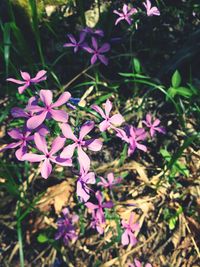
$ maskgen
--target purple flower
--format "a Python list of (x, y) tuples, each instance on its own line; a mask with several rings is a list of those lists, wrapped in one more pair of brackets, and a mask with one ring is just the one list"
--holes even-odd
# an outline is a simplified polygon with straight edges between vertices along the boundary
[(117, 136), (123, 140), (127, 143), (129, 144), (128, 153), (129, 156), (134, 153), (135, 149), (137, 148), (145, 152), (147, 151), (147, 147), (144, 145), (138, 142), (143, 141), (146, 139), (146, 133), (144, 129), (142, 128), (136, 128), (132, 126), (129, 126), (125, 128), (125, 131), (121, 129), (117, 129)]
[(89, 27), (86, 27), (82, 29), (82, 32), (86, 32), (84, 33), (91, 35), (96, 35), (102, 37), (104, 37), (104, 33), (103, 30), (99, 29), (93, 29)]
[[(23, 118), (27, 119), (31, 118), (34, 114), (32, 111), (27, 111), (21, 108), (15, 107), (11, 109), (11, 115), (15, 118)], [(27, 108), (30, 106), (37, 105), (38, 103), (38, 97), (37, 97), (34, 96), (29, 99), (28, 104), (26, 107)]]
[(70, 43), (66, 43), (62, 46), (65, 47), (74, 47), (74, 53), (75, 53), (80, 49), (78, 48), (83, 48), (84, 46), (84, 42), (86, 35), (86, 33), (85, 32), (81, 32), (79, 37), (79, 41), (78, 42), (72, 34), (69, 34), (67, 35), (71, 42)]
[(40, 135), (39, 133), (35, 133), (34, 136), (34, 141), (37, 149), (43, 153), (43, 155), (38, 154), (30, 153), (25, 154), (22, 158), (22, 160), (26, 160), (30, 162), (42, 162), (41, 169), (41, 174), (43, 178), (47, 179), (51, 173), (52, 171), (52, 167), (51, 162), (55, 163), (62, 166), (71, 166), (72, 162), (70, 158), (64, 160), (59, 157), (54, 156), (59, 150), (63, 148), (65, 142), (65, 138), (59, 137), (55, 138), (53, 142), (52, 143), (51, 149), (49, 152), (46, 142), (45, 137)]
[(97, 39), (93, 37), (92, 38), (92, 44), (93, 48), (90, 48), (90, 47), (86, 45), (82, 48), (93, 55), (91, 59), (91, 63), (92, 65), (99, 59), (103, 64), (108, 65), (108, 59), (103, 55), (101, 55), (109, 51), (110, 49), (110, 44), (106, 43), (104, 43), (99, 49), (98, 46)]
[(122, 233), (121, 241), (123, 245), (126, 245), (131, 244), (133, 247), (137, 242), (137, 240), (135, 236), (134, 237), (134, 232), (140, 229), (140, 227), (138, 223), (133, 223), (133, 219), (134, 215), (135, 214), (131, 213), (128, 223), (123, 220), (122, 221), (122, 226), (125, 230), (123, 234)]
[(128, 5), (124, 4), (121, 12), (120, 12), (116, 10), (115, 10), (112, 12), (116, 14), (120, 17), (116, 20), (115, 25), (117, 25), (120, 21), (125, 20), (127, 21), (130, 26), (132, 22), (132, 20), (131, 16), (136, 13), (137, 13), (137, 9), (133, 8), (129, 8)]
[(160, 16), (160, 12), (157, 7), (153, 6), (155, 7), (151, 7), (151, 3), (150, 0), (146, 0), (146, 3), (143, 3), (144, 7), (145, 6), (147, 14), (147, 16), (154, 16), (152, 15)]
[(96, 216), (95, 210), (93, 210), (92, 215), (92, 220), (90, 224), (90, 226), (92, 229), (96, 229), (97, 230), (99, 234), (103, 234), (104, 232), (104, 230), (105, 222), (100, 222), (99, 218)]
[(114, 202), (110, 201), (103, 203), (103, 199), (102, 195), (100, 191), (97, 191), (95, 194), (96, 197), (98, 201), (98, 204), (94, 204), (90, 202), (85, 203), (86, 207), (92, 210), (95, 210), (94, 218), (95, 216), (100, 223), (104, 223), (105, 222), (105, 218), (103, 210), (105, 208), (111, 208), (113, 207), (113, 203)]
[(57, 221), (57, 223), (58, 229), (56, 234), (55, 237), (56, 240), (63, 238), (63, 241), (65, 245), (68, 245), (70, 241), (74, 242), (77, 240), (78, 236), (75, 229), (74, 224), (78, 221), (79, 217), (78, 215), (71, 215), (69, 212), (68, 208), (64, 208), (62, 212), (63, 214), (63, 218), (59, 218)]
[[(139, 260), (135, 259), (134, 260), (134, 264), (129, 264), (128, 267), (142, 267), (142, 264)], [(147, 263), (147, 265), (146, 263), (144, 267), (151, 267), (153, 266), (149, 263)]]
[(20, 130), (16, 128), (17, 129), (13, 129), (10, 131), (8, 133), (9, 136), (18, 141), (9, 144), (4, 147), (1, 151), (2, 152), (8, 149), (12, 149), (18, 147), (20, 148), (17, 150), (16, 150), (15, 154), (18, 160), (22, 160), (23, 155), (27, 152), (27, 142), (33, 140), (33, 136), (30, 131), (20, 131)]
[(100, 107), (96, 105), (92, 105), (92, 107), (91, 108), (95, 110), (98, 114), (99, 113), (104, 120), (100, 123), (99, 128), (101, 132), (103, 132), (107, 130), (109, 128), (114, 128), (114, 129), (116, 128), (112, 126), (114, 125), (118, 125), (120, 126), (124, 121), (124, 119), (121, 114), (116, 114), (110, 117), (110, 113), (112, 108), (112, 104), (108, 98), (105, 104), (105, 113)]
[(80, 174), (80, 175), (77, 181), (77, 187), (76, 192), (77, 194), (80, 198), (82, 200), (85, 202), (87, 202), (90, 197), (90, 190), (87, 185), (88, 184), (95, 184), (96, 180), (95, 179), (95, 173), (93, 172), (87, 172), (90, 170), (86, 170), (82, 168), (81, 167)]
[(104, 188), (108, 188), (112, 189), (114, 186), (122, 181), (122, 178), (120, 177), (116, 179), (115, 178), (113, 173), (108, 173), (107, 176), (107, 180), (102, 177), (100, 177), (101, 181), (96, 185), (103, 186)]
[(19, 80), (11, 78), (7, 78), (6, 80), (17, 84), (21, 84), (23, 86), (18, 87), (18, 91), (21, 95), (23, 93), (25, 89), (29, 87), (31, 84), (31, 83), (35, 84), (40, 82), (44, 80), (46, 80), (47, 76), (45, 75), (46, 73), (46, 71), (42, 70), (38, 72), (34, 78), (31, 78), (29, 73), (20, 71), (21, 75), (21, 77), (22, 77), (24, 81)]
[(161, 133), (165, 134), (166, 132), (164, 128), (165, 127), (158, 127), (160, 123), (160, 120), (159, 119), (155, 119), (154, 123), (153, 120), (153, 119), (151, 115), (152, 114), (147, 114), (146, 117), (146, 121), (143, 120), (142, 123), (145, 124), (149, 129), (150, 127), (150, 134), (152, 138), (154, 136), (156, 131)]
[(88, 121), (82, 125), (80, 129), (79, 136), (78, 138), (74, 135), (71, 128), (69, 124), (62, 124), (61, 127), (62, 132), (65, 137), (74, 141), (74, 143), (69, 145), (63, 149), (62, 153), (60, 155), (61, 158), (70, 158), (74, 155), (74, 151), (77, 147), (78, 159), (81, 168), (84, 168), (85, 170), (89, 170), (90, 166), (90, 160), (86, 153), (84, 152), (83, 148), (88, 148), (89, 150), (96, 151), (100, 151), (102, 147), (102, 142), (98, 139), (95, 138), (87, 140), (83, 140), (86, 135), (94, 128), (95, 124), (91, 121)]
[(49, 90), (40, 90), (40, 98), (44, 105), (44, 107), (41, 107), (37, 105), (29, 105), (25, 108), (29, 111), (38, 114), (33, 116), (27, 120), (27, 127), (30, 129), (34, 129), (36, 128), (43, 123), (46, 118), (51, 117), (55, 120), (61, 122), (67, 122), (68, 120), (68, 114), (63, 110), (56, 110), (55, 108), (59, 107), (66, 103), (72, 95), (68, 92), (65, 92), (61, 94), (57, 101), (54, 103), (52, 103), (52, 92)]

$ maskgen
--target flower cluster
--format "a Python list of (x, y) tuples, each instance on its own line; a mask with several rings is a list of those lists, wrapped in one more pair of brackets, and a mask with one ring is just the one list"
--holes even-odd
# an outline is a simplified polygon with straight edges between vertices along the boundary
[[(90, 120), (85, 122), (81, 125), (75, 125), (71, 119), (70, 111), (66, 109), (71, 99), (72, 103), (76, 106), (76, 101), (74, 101), (69, 92), (62, 93), (56, 101), (53, 101), (53, 94), (51, 90), (46, 89), (41, 89), (37, 94), (29, 99), (25, 109), (15, 107), (10, 111), (14, 119), (23, 119), (25, 125), (20, 129), (11, 129), (8, 133), (14, 141), (4, 147), (1, 151), (17, 148), (15, 154), (17, 159), (21, 161), (28, 161), (32, 163), (40, 163), (40, 168), (41, 176), (46, 179), (51, 175), (53, 168), (52, 166), (56, 164), (65, 167), (74, 167), (77, 171), (78, 177), (76, 183), (76, 193), (78, 198), (91, 213), (92, 217), (90, 227), (97, 230), (99, 234), (103, 234), (106, 224), (106, 216), (105, 210), (113, 208), (114, 204), (112, 200), (104, 201), (104, 196), (100, 190), (105, 189), (109, 192), (116, 186), (122, 182), (122, 177), (115, 178), (112, 172), (107, 173), (107, 177), (99, 177), (91, 169), (91, 159), (89, 155), (89, 151), (97, 152), (101, 150), (103, 146), (103, 142), (100, 136), (102, 132), (107, 132), (115, 135), (123, 141), (128, 144), (128, 155), (130, 156), (138, 149), (146, 153), (147, 149), (146, 142), (149, 137), (154, 137), (156, 132), (165, 133), (164, 128), (159, 126), (161, 122), (157, 119), (153, 120), (152, 115), (146, 114), (146, 120), (142, 121), (146, 128), (136, 128), (132, 125), (125, 125), (125, 120), (120, 113), (113, 114), (113, 104), (108, 98), (102, 106), (95, 105), (91, 105), (90, 111), (95, 117), (95, 121)], [(65, 245), (70, 241), (74, 241), (78, 238), (73, 225), (77, 219), (76, 215), (71, 217), (68, 208), (63, 211), (64, 218), (58, 219), (58, 232), (55, 239), (63, 238)], [(121, 238), (122, 245), (135, 245), (137, 241), (135, 235), (135, 231), (139, 231), (139, 224), (134, 222), (133, 214), (131, 214), (128, 222), (122, 220), (122, 227), (124, 231)], [(36, 75), (37, 79), (33, 78), (35, 83), (39, 82), (45, 79), (41, 74), (46, 74), (46, 71), (39, 71), (40, 75)], [(55, 138), (50, 130), (51, 125), (55, 125), (58, 130)], [(95, 130), (97, 125), (99, 129), (99, 137)], [(9, 78), (9, 81), (16, 83), (16, 79)], [(95, 184), (96, 191), (91, 187)], [(93, 34), (102, 34), (100, 31)]]
[[(74, 53), (76, 53), (80, 50), (83, 50), (91, 54), (91, 64), (93, 65), (98, 60), (104, 64), (104, 65), (108, 65), (108, 60), (104, 54), (108, 52), (110, 49), (110, 45), (109, 43), (102, 43), (103, 42), (101, 40), (103, 36), (104, 38), (104, 33), (102, 30), (96, 29), (98, 30), (94, 30), (91, 28), (87, 27), (83, 29), (82, 29), (80, 33), (78, 38), (77, 38), (71, 34), (67, 35), (69, 40), (70, 41), (62, 46), (67, 47), (73, 47), (74, 49)], [(101, 42), (102, 44), (100, 47)]]

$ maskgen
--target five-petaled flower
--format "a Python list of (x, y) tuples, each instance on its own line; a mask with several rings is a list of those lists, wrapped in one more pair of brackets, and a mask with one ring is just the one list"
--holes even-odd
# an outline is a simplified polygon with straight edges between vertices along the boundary
[(5, 80), (18, 84), (20, 84), (23, 85), (18, 87), (18, 91), (21, 95), (23, 93), (25, 89), (29, 87), (32, 84), (30, 83), (36, 84), (44, 80), (46, 80), (47, 76), (46, 75), (46, 71), (44, 70), (42, 70), (38, 72), (34, 78), (31, 78), (29, 73), (20, 71), (22, 77), (24, 81), (19, 80), (12, 78), (8, 78)]
[(91, 59), (91, 64), (93, 64), (99, 59), (103, 64), (108, 65), (108, 59), (103, 55), (101, 55), (109, 51), (110, 49), (110, 45), (109, 43), (105, 43), (99, 48), (98, 46), (97, 39), (93, 37), (92, 38), (92, 44), (93, 48), (92, 48), (87, 45), (86, 45), (82, 48), (93, 55)]
[(81, 168), (84, 168), (85, 170), (89, 170), (90, 166), (90, 159), (84, 151), (83, 148), (86, 148), (93, 151), (100, 151), (102, 147), (102, 143), (100, 139), (94, 138), (92, 138), (88, 140), (83, 140), (86, 135), (94, 128), (95, 124), (93, 121), (88, 121), (82, 125), (80, 129), (79, 136), (78, 138), (75, 136), (69, 124), (63, 124), (60, 126), (63, 134), (67, 139), (70, 139), (74, 141), (74, 143), (69, 145), (64, 148), (60, 155), (61, 158), (71, 158), (73, 155), (76, 148), (77, 148), (78, 158), (79, 163)]
[(147, 14), (147, 16), (154, 16), (152, 15), (160, 16), (160, 12), (157, 7), (153, 6), (155, 7), (151, 7), (151, 3), (150, 0), (146, 0), (146, 2), (142, 4), (145, 6)]
[(68, 114), (63, 110), (56, 110), (55, 108), (62, 106), (64, 104), (70, 99), (71, 95), (69, 92), (65, 92), (61, 94), (57, 101), (54, 103), (52, 103), (52, 92), (49, 90), (40, 90), (40, 100), (44, 103), (44, 107), (39, 106), (34, 104), (35, 105), (30, 105), (26, 107), (27, 110), (36, 114), (27, 120), (27, 127), (30, 129), (34, 129), (36, 128), (43, 123), (45, 119), (51, 117), (55, 120), (61, 122), (67, 122), (68, 120)]
[(122, 178), (120, 177), (115, 179), (114, 175), (112, 172), (107, 174), (107, 179), (106, 179), (102, 177), (100, 177), (100, 180), (102, 181), (98, 182), (99, 187), (100, 186), (103, 186), (104, 188), (108, 188), (112, 189), (115, 185), (119, 184), (122, 180)]
[(95, 210), (95, 212), (94, 216), (96, 217), (100, 224), (105, 222), (105, 218), (103, 210), (105, 208), (111, 208), (113, 207), (113, 203), (112, 201), (108, 201), (104, 203), (103, 204), (103, 199), (102, 195), (100, 191), (97, 191), (95, 194), (97, 201), (98, 199), (98, 204), (94, 204), (90, 202), (85, 203), (86, 207), (92, 210)]
[(130, 125), (126, 127), (125, 130), (119, 129), (115, 130), (117, 131), (117, 134), (116, 135), (127, 143), (129, 144), (128, 153), (129, 156), (134, 153), (135, 149), (137, 148), (145, 152), (147, 151), (147, 147), (139, 142), (143, 141), (145, 140), (147, 136), (145, 130), (142, 128), (136, 128)]
[(80, 174), (77, 181), (76, 190), (77, 196), (79, 196), (82, 201), (87, 202), (90, 197), (90, 188), (86, 185), (91, 184), (95, 184), (96, 180), (95, 177), (95, 173), (93, 172), (89, 172), (89, 170), (86, 170), (83, 168), (80, 169)]
[(132, 22), (132, 20), (131, 16), (136, 13), (137, 13), (137, 9), (133, 8), (129, 8), (127, 4), (124, 4), (121, 12), (120, 12), (116, 10), (115, 10), (112, 12), (116, 14), (120, 17), (116, 20), (115, 25), (117, 25), (120, 21), (124, 20), (127, 21), (130, 26)]
[(45, 137), (40, 135), (39, 133), (35, 133), (34, 136), (34, 141), (37, 149), (43, 153), (43, 155), (31, 153), (26, 153), (22, 158), (22, 160), (26, 160), (30, 162), (42, 162), (41, 169), (41, 174), (43, 178), (47, 179), (51, 173), (52, 171), (52, 167), (51, 162), (55, 163), (62, 166), (71, 166), (72, 162), (70, 158), (64, 160), (59, 157), (60, 156), (55, 156), (55, 155), (59, 150), (63, 148), (65, 142), (65, 138), (57, 136), (52, 143), (52, 145), (50, 151), (48, 151), (47, 143), (46, 142)]
[(105, 104), (105, 113), (100, 107), (96, 105), (92, 105), (91, 108), (95, 110), (98, 114), (99, 113), (104, 120), (100, 123), (99, 128), (101, 132), (105, 131), (109, 128), (115, 128), (116, 125), (120, 126), (124, 121), (124, 119), (121, 114), (116, 114), (110, 117), (110, 113), (112, 108), (112, 104), (110, 100), (108, 98)]
[(146, 117), (146, 121), (143, 120), (142, 123), (146, 125), (150, 130), (150, 134), (152, 138), (154, 136), (156, 131), (160, 133), (161, 133), (165, 134), (166, 132), (164, 127), (159, 127), (160, 121), (159, 119), (155, 119), (154, 123), (153, 121), (153, 119), (151, 115), (151, 114), (147, 114)]
[(63, 216), (57, 220), (57, 225), (58, 227), (57, 232), (55, 236), (55, 240), (61, 239), (62, 238), (65, 245), (68, 245), (70, 241), (74, 242), (76, 241), (78, 237), (74, 224), (78, 221), (79, 217), (78, 215), (73, 214), (71, 215), (68, 208), (66, 208), (62, 210)]
[(74, 52), (76, 53), (79, 49), (84, 47), (84, 42), (86, 35), (86, 33), (85, 32), (81, 32), (79, 37), (79, 41), (78, 42), (72, 34), (69, 34), (67, 35), (71, 42), (70, 43), (66, 43), (62, 46), (65, 47), (74, 47)]
[(133, 220), (134, 215), (135, 214), (131, 213), (128, 223), (124, 220), (122, 220), (122, 226), (125, 230), (123, 234), (122, 233), (121, 241), (123, 245), (126, 245), (131, 244), (133, 247), (137, 242), (137, 240), (135, 236), (134, 237), (134, 232), (139, 230), (140, 228), (139, 224), (138, 223), (134, 223)]
[(22, 160), (23, 155), (27, 152), (27, 142), (32, 141), (33, 139), (33, 135), (31, 135), (31, 132), (27, 130), (23, 131), (20, 131), (20, 130), (16, 128), (17, 129), (13, 129), (8, 132), (8, 135), (12, 138), (19, 141), (11, 143), (5, 146), (1, 151), (2, 152), (8, 149), (12, 149), (18, 147), (20, 148), (16, 150), (15, 154), (18, 160)]

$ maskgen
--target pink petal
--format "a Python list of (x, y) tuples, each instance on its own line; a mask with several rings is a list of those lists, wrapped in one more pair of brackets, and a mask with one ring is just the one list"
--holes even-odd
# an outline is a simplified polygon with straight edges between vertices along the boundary
[(29, 81), (31, 77), (30, 77), (29, 73), (20, 71), (22, 78), (27, 81), (28, 79)]
[(98, 113), (104, 118), (105, 118), (105, 115), (102, 109), (103, 108), (101, 108), (97, 105), (92, 105), (91, 108), (93, 109)]
[(12, 149), (17, 147), (21, 145), (22, 143), (22, 141), (18, 141), (20, 142), (14, 142), (7, 145), (0, 150), (1, 153), (8, 149)]
[(150, 11), (149, 12), (149, 16), (156, 15), (156, 16), (160, 16), (160, 12), (157, 7), (152, 7)]
[(58, 107), (63, 105), (70, 99), (71, 95), (69, 92), (63, 92), (65, 93), (61, 94), (57, 101), (50, 106), (53, 108)]
[(83, 184), (79, 181), (77, 181), (77, 187), (76, 192), (78, 196), (84, 200), (84, 202), (87, 202), (90, 197), (90, 196), (86, 191), (85, 189), (84, 191)]
[(89, 150), (94, 151), (100, 151), (102, 147), (102, 145), (103, 145), (101, 140), (97, 139), (89, 139), (91, 140), (87, 140), (85, 143), (85, 145)]
[(89, 209), (94, 210), (98, 208), (98, 205), (96, 205), (90, 202), (86, 202), (88, 203), (85, 203), (85, 206)]
[(74, 153), (74, 151), (77, 145), (76, 144), (76, 143), (72, 144), (71, 144), (64, 148), (60, 155), (61, 158), (65, 159), (72, 158), (72, 157)]
[(112, 116), (109, 120), (109, 122), (115, 125), (118, 125), (119, 126), (125, 121), (122, 115), (120, 114), (116, 114)]
[(94, 54), (91, 59), (91, 63), (92, 65), (96, 63), (95, 62), (97, 61), (97, 56), (98, 55)]
[(156, 119), (153, 123), (153, 125), (154, 127), (159, 125), (160, 124), (160, 120), (158, 119)]
[(147, 147), (144, 145), (137, 143), (136, 146), (137, 148), (145, 152), (147, 152)]
[(30, 83), (27, 83), (23, 86), (18, 87), (18, 91), (20, 95), (21, 94), (25, 91), (25, 89), (29, 87)]
[(43, 163), (42, 162), (41, 170), (41, 174), (43, 178), (47, 179), (51, 173), (52, 171), (52, 166), (49, 159), (45, 159)]
[(60, 128), (61, 128), (63, 135), (68, 139), (72, 139), (70, 140), (76, 141), (77, 139), (77, 138), (73, 133), (71, 128), (69, 124), (63, 124), (65, 123), (61, 124)]
[(121, 20), (125, 20), (124, 19), (123, 17), (120, 17), (116, 20), (115, 25), (117, 25)]
[(64, 159), (59, 156), (55, 157), (57, 156), (51, 156), (50, 159), (51, 161), (61, 166), (72, 166), (72, 162), (71, 158), (64, 158)]
[[(31, 82), (35, 82), (34, 83), (38, 82), (38, 79), (39, 81), (42, 77), (45, 81), (47, 77), (45, 75), (47, 72), (44, 70), (42, 70), (38, 72), (35, 77), (31, 79)], [(43, 77), (44, 76), (46, 77)]]
[(130, 243), (133, 247), (137, 242), (137, 240), (135, 236), (133, 235), (135, 234), (133, 234), (130, 232), (129, 231)]
[(140, 261), (136, 259), (134, 261), (135, 267), (142, 267), (142, 265)]
[(22, 158), (22, 160), (26, 160), (30, 162), (40, 162), (45, 159), (45, 156), (43, 155), (36, 154), (30, 153), (25, 154)]
[(48, 90), (40, 90), (40, 97), (42, 101), (46, 106), (50, 106), (52, 103), (52, 96), (53, 98), (52, 93), (52, 91)]
[(25, 81), (21, 81), (16, 79), (11, 78), (7, 78), (6, 81), (12, 82), (18, 84), (25, 84), (26, 82)]
[(52, 144), (51, 149), (49, 153), (52, 155), (53, 155), (58, 152), (62, 147), (63, 149), (63, 147), (65, 143), (66, 139), (59, 136), (55, 138)]
[(85, 45), (84, 44), (83, 49), (89, 53), (94, 53), (94, 50), (87, 45)]
[(114, 180), (114, 174), (112, 173), (108, 173), (107, 177), (110, 185), (111, 184), (112, 184)]
[(78, 147), (78, 159), (81, 169), (82, 167), (89, 170), (90, 166), (90, 159), (87, 155), (82, 149), (81, 147)]
[(95, 177), (95, 173), (94, 172), (91, 172), (87, 173), (87, 174), (84, 178), (84, 182), (86, 182), (88, 184), (95, 184), (96, 181)]
[(98, 50), (100, 53), (104, 53), (109, 51), (110, 49), (110, 44), (108, 43), (104, 43), (100, 49)]
[(79, 137), (80, 140), (84, 140), (82, 139), (94, 128), (95, 124), (93, 121), (87, 121), (87, 122), (83, 124), (80, 130)]
[(99, 128), (101, 132), (103, 132), (107, 130), (110, 126), (110, 123), (106, 120), (103, 121), (99, 124)]
[(68, 122), (68, 115), (66, 111), (62, 110), (55, 110), (51, 109), (50, 111), (50, 115), (51, 114), (53, 119), (59, 122), (64, 122), (62, 123), (67, 122)]
[(100, 204), (102, 203), (103, 199), (102, 195), (100, 191), (97, 191), (95, 194), (95, 195), (97, 199)]
[(129, 243), (129, 239), (126, 229), (125, 231), (122, 235), (121, 239), (122, 245), (128, 245)]
[(67, 34), (68, 37), (73, 44), (76, 44), (77, 42), (73, 35), (71, 34)]
[(112, 104), (110, 100), (108, 98), (105, 104), (105, 112), (107, 117), (109, 117), (110, 112), (112, 108)]
[(26, 147), (26, 145), (22, 145), (15, 153), (17, 159), (20, 160), (24, 160), (22, 158), (25, 154), (27, 150)]
[(146, 117), (146, 121), (150, 126), (152, 122), (152, 118), (151, 114), (147, 114)]
[(112, 12), (118, 15), (121, 16), (121, 13), (116, 10), (115, 10)]
[(27, 127), (30, 129), (34, 129), (41, 125), (45, 119), (47, 115), (47, 113), (49, 112), (46, 111), (42, 112), (42, 113), (38, 115), (34, 115), (34, 116), (27, 120)]
[(46, 141), (44, 136), (42, 136), (38, 133), (35, 133), (34, 136), (34, 141), (37, 148), (37, 149), (45, 154), (49, 153), (48, 152), (48, 149)]
[(16, 139), (18, 140), (19, 138), (19, 140), (23, 138), (23, 134), (17, 129), (13, 129), (9, 131), (8, 134), (11, 138)]
[(153, 266), (149, 263), (148, 263), (144, 266), (147, 267), (151, 267)]

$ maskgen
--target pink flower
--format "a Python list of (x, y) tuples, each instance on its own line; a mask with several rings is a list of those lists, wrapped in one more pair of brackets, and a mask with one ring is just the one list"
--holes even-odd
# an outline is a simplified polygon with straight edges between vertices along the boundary
[(95, 210), (93, 210), (92, 215), (92, 220), (90, 224), (90, 226), (92, 229), (96, 229), (101, 236), (104, 232), (105, 221), (103, 222), (102, 223), (96, 215)]
[(146, 3), (143, 3), (144, 7), (145, 6), (147, 14), (147, 16), (154, 16), (152, 15), (160, 16), (160, 12), (157, 7), (153, 6), (155, 7), (151, 7), (151, 3), (150, 0), (146, 0)]
[(23, 155), (27, 152), (27, 142), (33, 140), (33, 136), (30, 131), (25, 131), (23, 132), (16, 128), (17, 129), (13, 129), (7, 133), (12, 138), (19, 141), (11, 143), (4, 147), (1, 151), (2, 152), (8, 149), (12, 149), (18, 147), (20, 148), (17, 150), (16, 150), (15, 154), (18, 160), (22, 160)]
[(121, 12), (120, 12), (116, 10), (115, 10), (112, 12), (116, 14), (120, 17), (116, 20), (115, 25), (117, 25), (120, 21), (125, 20), (127, 21), (130, 26), (132, 22), (132, 20), (131, 16), (136, 13), (137, 13), (137, 9), (133, 8), (129, 8), (128, 5), (124, 4)]
[(80, 175), (77, 181), (77, 187), (76, 191), (77, 195), (78, 196), (85, 202), (87, 202), (90, 197), (90, 190), (87, 185), (88, 184), (95, 184), (96, 180), (95, 177), (95, 173), (93, 172), (87, 172), (90, 170), (86, 170), (82, 168), (81, 167)]
[(60, 154), (61, 158), (71, 158), (73, 155), (76, 148), (77, 148), (78, 158), (79, 163), (81, 168), (86, 169), (84, 170), (89, 170), (90, 166), (90, 160), (86, 153), (84, 152), (83, 148), (87, 148), (92, 151), (100, 151), (102, 147), (102, 142), (98, 139), (95, 138), (87, 140), (83, 140), (86, 135), (94, 128), (95, 124), (91, 121), (86, 121), (88, 122), (84, 123), (80, 129), (79, 136), (78, 138), (74, 135), (71, 128), (69, 124), (62, 124), (61, 127), (62, 132), (65, 137), (74, 141), (74, 143), (69, 145), (63, 149), (62, 153)]
[(103, 132), (107, 130), (109, 128), (116, 128), (112, 126), (114, 125), (115, 127), (116, 125), (120, 126), (124, 121), (124, 119), (121, 114), (116, 114), (110, 117), (110, 113), (112, 108), (112, 104), (110, 100), (108, 98), (105, 104), (105, 113), (100, 107), (96, 105), (92, 105), (92, 107), (91, 108), (95, 110), (98, 114), (99, 113), (104, 120), (100, 123), (99, 128), (101, 132)]
[(36, 84), (44, 80), (46, 80), (47, 76), (46, 75), (45, 76), (46, 72), (45, 70), (42, 70), (38, 72), (34, 78), (31, 78), (29, 73), (20, 71), (21, 75), (21, 77), (22, 77), (24, 81), (19, 80), (11, 78), (7, 78), (6, 80), (17, 84), (21, 84), (23, 86), (18, 87), (18, 91), (21, 95), (23, 93), (25, 89), (29, 87), (32, 84), (30, 83)]
[(129, 126), (125, 128), (125, 131), (121, 129), (117, 129), (117, 136), (129, 144), (128, 153), (129, 156), (134, 153), (135, 149), (137, 148), (145, 152), (147, 151), (147, 147), (144, 145), (140, 143), (140, 141), (144, 141), (146, 138), (146, 133), (144, 129), (142, 128), (134, 128), (133, 126)]
[(118, 177), (120, 178), (115, 179), (114, 174), (112, 173), (108, 173), (107, 176), (107, 180), (102, 177), (100, 177), (101, 181), (96, 185), (103, 186), (105, 188), (109, 188), (111, 189), (117, 184), (121, 182), (122, 178)]
[(40, 99), (44, 105), (44, 107), (43, 107), (36, 105), (29, 105), (25, 108), (29, 111), (38, 114), (33, 116), (27, 120), (27, 127), (30, 129), (34, 129), (41, 125), (45, 119), (51, 117), (55, 120), (61, 122), (67, 122), (68, 120), (68, 114), (63, 110), (56, 110), (55, 108), (62, 106), (64, 104), (70, 99), (71, 95), (69, 92), (65, 92), (61, 94), (57, 101), (54, 103), (52, 103), (52, 92), (49, 90), (40, 90)]
[(93, 48), (92, 48), (87, 45), (86, 45), (82, 48), (93, 55), (91, 59), (91, 63), (92, 65), (99, 59), (103, 64), (108, 65), (108, 59), (103, 55), (101, 55), (109, 51), (110, 49), (110, 45), (109, 43), (105, 43), (99, 48), (98, 46), (97, 39), (93, 37), (92, 38), (92, 44)]
[(37, 105), (38, 103), (38, 97), (34, 96), (29, 99), (28, 104), (25, 109), (25, 110), (21, 108), (15, 107), (11, 109), (11, 115), (15, 118), (23, 118), (27, 119), (31, 118), (34, 114), (34, 113), (30, 111), (26, 111), (26, 109), (30, 106)]
[(75, 53), (80, 49), (78, 48), (83, 48), (84, 44), (84, 39), (85, 41), (86, 34), (85, 32), (81, 32), (80, 34), (79, 41), (76, 41), (75, 37), (71, 34), (69, 34), (67, 35), (71, 42), (70, 43), (66, 43), (62, 46), (67, 47), (74, 47), (74, 53)]
[[(142, 264), (139, 260), (135, 259), (134, 260), (134, 264), (129, 264), (128, 267), (142, 267)], [(147, 263), (147, 265), (146, 263), (144, 267), (151, 267), (153, 266), (149, 263)]]
[(85, 203), (86, 207), (92, 210), (95, 210), (94, 218), (95, 216), (99, 222), (99, 223), (103, 223), (105, 222), (105, 218), (103, 210), (105, 208), (111, 208), (113, 207), (113, 203), (114, 202), (110, 201), (103, 203), (103, 199), (102, 195), (100, 191), (97, 191), (95, 194), (96, 197), (98, 201), (98, 204), (94, 204), (90, 202)]
[(154, 123), (153, 120), (153, 119), (151, 115), (152, 114), (147, 114), (146, 117), (146, 121), (143, 120), (142, 123), (144, 123), (149, 129), (150, 127), (150, 134), (152, 138), (154, 136), (156, 131), (161, 133), (165, 134), (166, 132), (164, 128), (165, 127), (158, 127), (160, 123), (160, 120), (159, 119), (155, 119)]
[(134, 237), (134, 232), (140, 229), (140, 227), (138, 223), (133, 223), (133, 219), (134, 215), (135, 214), (131, 213), (128, 223), (125, 222), (125, 220), (122, 220), (122, 226), (125, 230), (123, 234), (122, 233), (121, 241), (123, 245), (126, 245), (131, 244), (133, 247), (137, 242), (137, 240), (135, 236)]
[(54, 156), (59, 150), (63, 148), (65, 142), (65, 138), (59, 137), (55, 138), (52, 144), (51, 149), (49, 152), (48, 149), (45, 138), (38, 133), (34, 133), (34, 141), (37, 149), (43, 153), (43, 155), (38, 154), (30, 153), (25, 154), (22, 158), (22, 160), (26, 160), (30, 162), (42, 162), (41, 169), (41, 174), (44, 179), (48, 178), (52, 171), (52, 167), (51, 162), (55, 163), (62, 166), (71, 166), (72, 162), (70, 158), (64, 160), (59, 157)]

